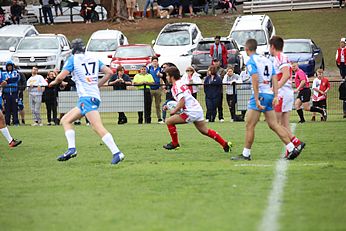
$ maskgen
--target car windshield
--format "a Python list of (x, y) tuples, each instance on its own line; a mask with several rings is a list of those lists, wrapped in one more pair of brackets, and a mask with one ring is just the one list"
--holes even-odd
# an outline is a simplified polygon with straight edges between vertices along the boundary
[(11, 47), (16, 47), (18, 44), (21, 38), (22, 37), (11, 37), (1, 36), (0, 39), (0, 50), (7, 50)]
[(19, 44), (18, 49), (19, 50), (40, 50), (55, 49), (59, 49), (59, 42), (57, 38), (31, 38), (29, 39), (23, 39), (21, 43)]
[(136, 58), (145, 57), (154, 56), (152, 49), (150, 46), (130, 46), (128, 47), (118, 47), (117, 51), (116, 49), (115, 57), (118, 58)]
[[(214, 41), (210, 41), (206, 42), (203, 41), (198, 44), (197, 49), (199, 51), (209, 51), (211, 46), (214, 44)], [(233, 44), (229, 41), (221, 41), (225, 46), (227, 50), (236, 49)]]
[(284, 46), (283, 51), (285, 53), (311, 53), (311, 47), (309, 43), (307, 42), (286, 42)]
[(189, 31), (185, 30), (178, 30), (174, 31), (168, 31), (161, 33), (156, 43), (156, 45), (165, 46), (180, 46), (189, 45), (190, 43), (190, 36)]
[(235, 39), (239, 45), (245, 46), (246, 41), (251, 38), (254, 39), (256, 39), (258, 45), (266, 45), (267, 43), (265, 34), (263, 30), (253, 30), (249, 31), (243, 30), (245, 31), (233, 31), (231, 35), (233, 39)]
[(117, 40), (115, 39), (92, 39), (89, 43), (88, 48), (87, 46), (87, 51), (96, 52), (100, 52), (115, 51), (118, 45)]

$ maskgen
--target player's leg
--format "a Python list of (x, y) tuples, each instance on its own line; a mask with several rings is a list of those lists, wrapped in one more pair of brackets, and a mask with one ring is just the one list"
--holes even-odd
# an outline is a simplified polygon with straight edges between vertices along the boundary
[(80, 119), (82, 116), (80, 109), (76, 107), (72, 109), (62, 117), (61, 122), (65, 132), (65, 136), (67, 140), (68, 146), (68, 150), (63, 154), (59, 156), (58, 156), (57, 160), (60, 161), (66, 161), (77, 156), (77, 152), (75, 142), (75, 132), (73, 128), (73, 122), (76, 120)]
[(92, 127), (95, 132), (101, 137), (103, 142), (104, 142), (111, 152), (113, 156), (111, 164), (116, 164), (123, 160), (125, 156), (124, 155), (119, 149), (115, 143), (112, 135), (107, 131), (102, 122), (102, 120), (98, 111), (97, 110), (93, 110), (88, 112), (85, 115)]
[(257, 110), (253, 110), (251, 109), (247, 111), (246, 120), (246, 128), (245, 139), (245, 143), (242, 154), (239, 155), (231, 158), (231, 160), (251, 160), (251, 148), (254, 141), (255, 133), (255, 128), (258, 121), (259, 121), (260, 115), (261, 112)]
[(228, 142), (221, 137), (215, 130), (211, 129), (208, 128), (205, 121), (204, 120), (196, 121), (194, 123), (195, 127), (197, 128), (200, 133), (213, 139), (221, 145), (225, 152), (229, 152), (231, 150), (232, 144), (231, 142)]
[[(300, 153), (303, 148), (304, 148), (305, 145), (302, 141), (296, 149), (294, 142), (291, 142), (292, 138), (291, 139), (287, 129), (278, 123), (275, 119), (275, 113), (272, 111), (268, 111), (266, 112), (265, 113), (265, 117), (269, 127), (276, 133), (286, 146), (287, 151), (285, 157), (292, 160), (296, 158)], [(294, 140), (298, 139), (294, 137), (296, 139), (292, 139)]]
[(6, 139), (9, 144), (10, 147), (15, 147), (21, 144), (22, 142), (23, 141), (13, 139), (6, 125), (5, 119), (3, 115), (1, 105), (0, 108), (0, 130), (3, 135)]
[(167, 119), (166, 120), (166, 124), (172, 140), (171, 142), (165, 145), (163, 145), (163, 148), (170, 150), (179, 148), (180, 147), (178, 139), (178, 135), (175, 124), (182, 124), (186, 123), (187, 114), (182, 114), (180, 115), (176, 114), (174, 115), (173, 115)]

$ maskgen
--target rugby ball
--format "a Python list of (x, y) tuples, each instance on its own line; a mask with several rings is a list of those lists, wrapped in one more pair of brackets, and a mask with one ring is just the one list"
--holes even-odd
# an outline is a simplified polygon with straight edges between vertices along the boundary
[[(177, 105), (177, 102), (175, 101), (169, 101), (166, 105), (168, 110), (171, 111), (175, 109)], [(178, 113), (177, 111), (177, 114), (181, 113), (182, 111), (181, 109)]]

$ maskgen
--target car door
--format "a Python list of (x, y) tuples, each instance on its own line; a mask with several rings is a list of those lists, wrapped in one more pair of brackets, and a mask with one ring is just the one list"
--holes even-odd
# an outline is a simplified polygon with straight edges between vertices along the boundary
[(315, 71), (319, 68), (323, 66), (322, 61), (323, 63), (322, 59), (323, 61), (323, 56), (321, 48), (317, 46), (313, 40), (311, 40), (311, 44), (313, 55), (312, 53), (313, 57), (314, 61), (315, 59)]

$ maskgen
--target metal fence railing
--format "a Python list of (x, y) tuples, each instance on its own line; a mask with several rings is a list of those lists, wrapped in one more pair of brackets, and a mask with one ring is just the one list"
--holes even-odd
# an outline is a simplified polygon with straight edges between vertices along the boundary
[[(138, 116), (137, 111), (146, 111), (148, 107), (145, 107), (145, 95), (142, 90), (139, 90), (132, 86), (127, 90), (114, 90), (109, 86), (101, 88), (101, 94), (102, 100), (100, 110), (101, 116), (105, 123), (116, 123), (118, 119), (118, 112), (125, 112), (129, 123), (137, 123)], [(328, 120), (337, 120), (343, 116), (343, 101), (339, 100), (339, 91), (340, 81), (330, 81), (331, 87), (328, 93), (327, 104)], [(251, 95), (251, 92), (249, 84), (238, 84), (232, 86), (237, 93), (238, 101), (236, 105), (236, 114), (242, 117), (242, 112), (246, 111), (247, 102)], [(59, 114), (65, 113), (76, 105), (78, 98), (75, 91), (61, 91), (59, 93), (57, 110)], [(26, 125), (33, 123), (33, 117), (29, 103), (28, 89), (23, 92), (23, 101)], [(222, 110), (224, 121), (230, 121), (230, 111), (226, 99), (226, 86), (224, 83), (223, 90), (223, 95)], [(204, 85), (198, 86), (199, 90), (197, 94), (197, 98), (206, 113), (206, 102), (204, 90)], [(47, 116), (46, 103), (42, 102), (40, 110), (43, 124), (47, 124)], [(152, 103), (150, 111), (153, 124), (157, 122), (157, 118), (154, 101)], [(294, 122), (299, 120), (297, 113), (293, 110), (291, 114), (291, 118)], [(165, 102), (166, 96), (162, 90), (161, 101), (161, 106)], [(312, 116), (310, 112), (304, 112), (307, 119)], [(5, 94), (3, 93), (2, 98), (5, 99)], [(5, 108), (4, 102), (2, 102), (3, 108)], [(216, 121), (218, 121), (218, 114), (216, 117)]]

